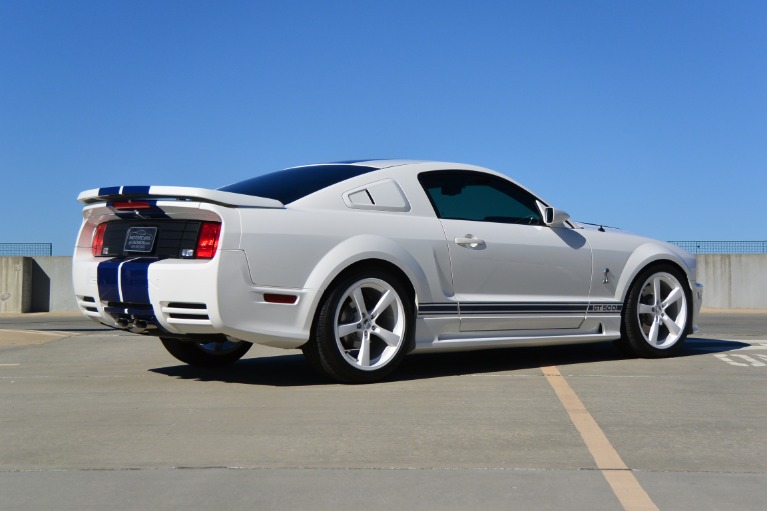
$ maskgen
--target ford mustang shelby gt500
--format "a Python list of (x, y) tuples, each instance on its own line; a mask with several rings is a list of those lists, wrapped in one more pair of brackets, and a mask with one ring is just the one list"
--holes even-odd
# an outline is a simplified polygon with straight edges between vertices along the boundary
[(393, 372), (407, 352), (614, 341), (626, 352), (641, 357), (666, 357), (677, 353), (694, 326), (702, 299), (702, 286), (695, 281), (695, 258), (675, 246), (608, 228), (577, 224), (566, 214), (500, 173), (470, 165), (422, 161), (374, 160), (300, 166), (256, 177), (217, 189), (159, 186), (115, 186), (84, 191), (78, 198), (85, 206), (73, 264), (74, 289), (82, 314), (111, 327), (159, 337), (172, 356), (191, 365), (220, 366), (239, 360), (254, 343), (285, 348), (300, 348), (313, 366), (339, 382), (370, 382)]

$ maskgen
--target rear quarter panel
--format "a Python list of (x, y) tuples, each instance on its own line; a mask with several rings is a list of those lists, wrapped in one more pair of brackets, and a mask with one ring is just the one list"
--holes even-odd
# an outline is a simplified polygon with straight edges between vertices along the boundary
[(452, 295), (452, 288), (446, 242), (438, 220), (434, 217), (417, 216), (410, 213), (324, 210), (290, 208), (283, 210), (241, 210), (242, 226), (241, 246), (247, 255), (252, 281), (257, 286), (301, 289), (322, 290), (343, 270), (356, 262), (368, 259), (380, 259), (394, 264), (407, 274), (420, 297), (433, 301), (431, 290), (440, 290), (443, 295)]

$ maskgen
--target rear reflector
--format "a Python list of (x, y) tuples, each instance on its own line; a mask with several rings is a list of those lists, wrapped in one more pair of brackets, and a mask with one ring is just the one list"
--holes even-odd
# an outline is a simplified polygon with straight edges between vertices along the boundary
[(107, 223), (101, 223), (97, 228), (94, 234), (93, 242), (92, 247), (92, 254), (97, 257), (102, 255), (104, 240), (104, 235), (107, 227)]
[(201, 225), (196, 250), (196, 258), (209, 259), (214, 257), (217, 250), (221, 228), (221, 224), (212, 222), (203, 222)]
[(292, 304), (296, 303), (298, 297), (294, 295), (272, 294), (268, 293), (264, 295), (264, 300), (269, 303)]

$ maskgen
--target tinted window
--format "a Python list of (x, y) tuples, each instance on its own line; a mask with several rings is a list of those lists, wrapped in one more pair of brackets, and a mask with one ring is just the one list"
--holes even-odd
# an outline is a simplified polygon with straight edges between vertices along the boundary
[(542, 225), (542, 218), (533, 196), (512, 183), (496, 176), (476, 172), (456, 171), (439, 171), (419, 175), (419, 180), (424, 188), (439, 218), (464, 220)]
[(378, 169), (374, 167), (351, 165), (315, 165), (311, 166), (297, 167), (263, 175), (222, 187), (218, 190), (274, 199), (287, 204), (327, 187), (340, 182)]

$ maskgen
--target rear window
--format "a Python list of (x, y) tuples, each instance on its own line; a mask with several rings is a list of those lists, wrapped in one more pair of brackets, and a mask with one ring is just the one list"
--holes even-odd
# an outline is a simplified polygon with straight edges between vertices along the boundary
[(297, 167), (271, 173), (245, 180), (219, 188), (219, 190), (235, 193), (268, 198), (278, 200), (284, 204), (288, 204), (324, 188), (340, 182), (378, 169), (374, 167), (354, 165), (346, 165), (328, 164)]

